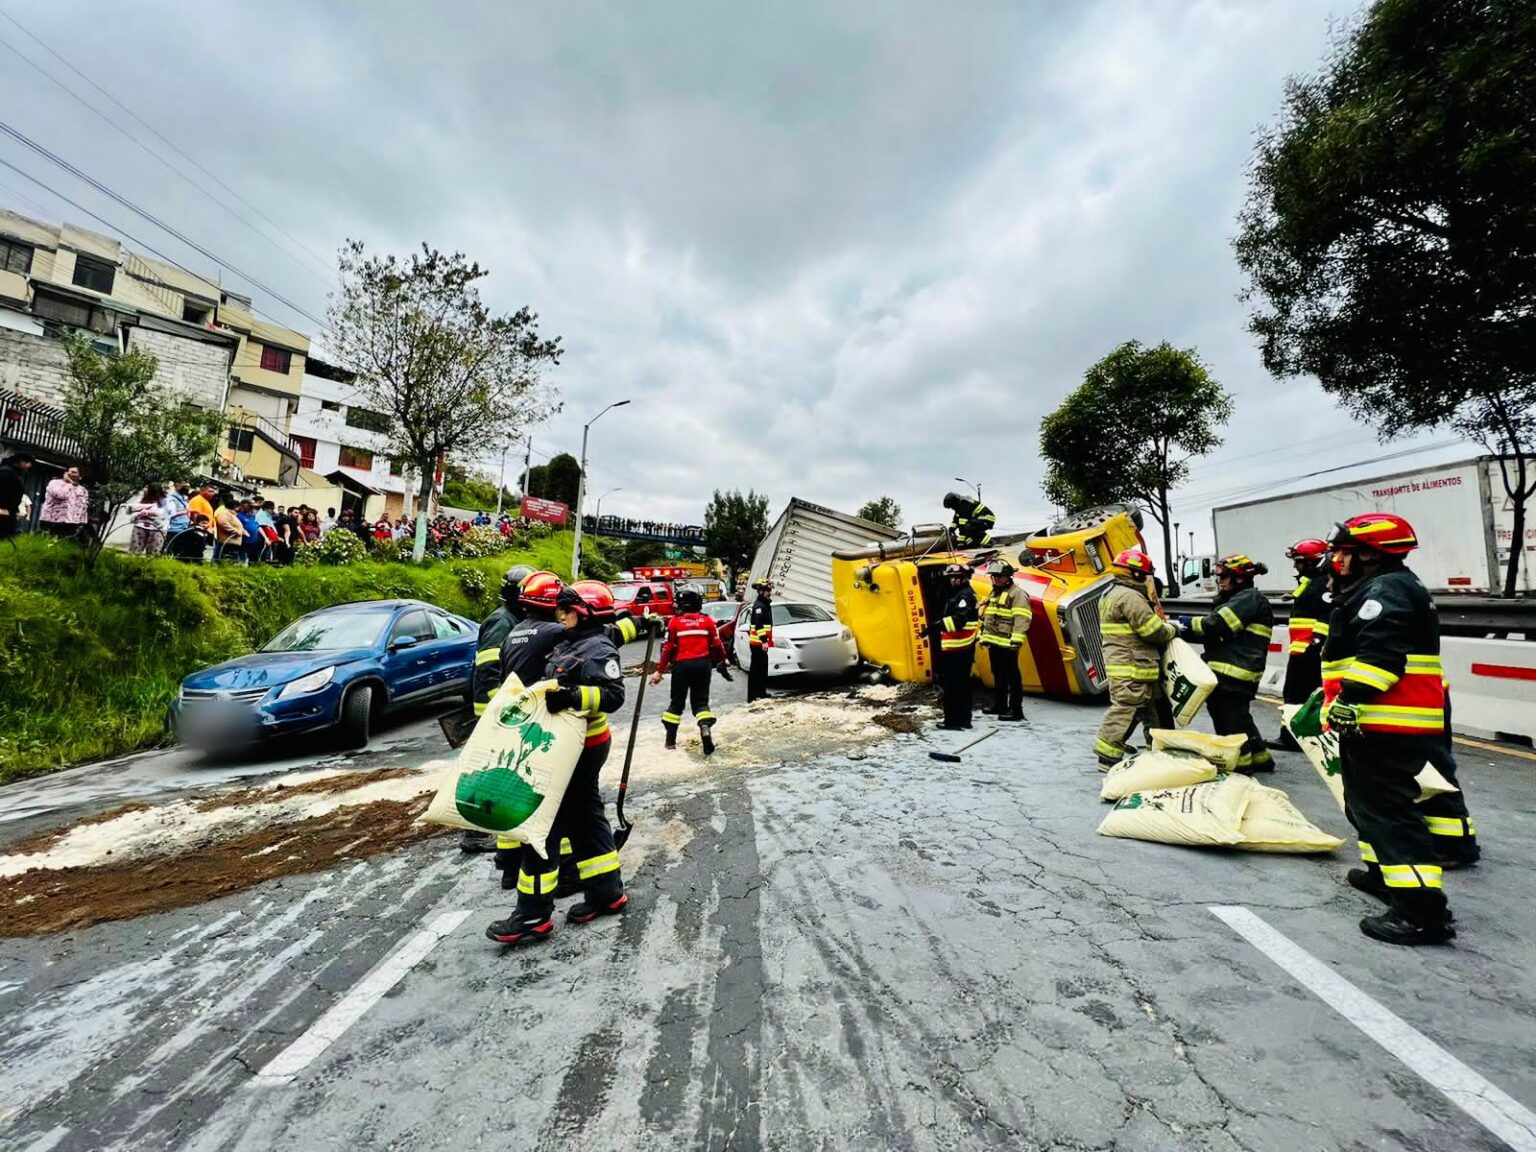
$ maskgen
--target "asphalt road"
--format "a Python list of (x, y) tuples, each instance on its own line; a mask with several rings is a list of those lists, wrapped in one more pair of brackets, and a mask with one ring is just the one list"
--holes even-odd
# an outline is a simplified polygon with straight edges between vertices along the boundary
[[(0, 940), (0, 1149), (234, 1149), (956, 1148), (1299, 1150), (1536, 1148), (1536, 1128), (1521, 1131), (1536, 1101), (1536, 918), (1524, 887), (1536, 864), (1536, 761), (1462, 748), (1463, 775), (1486, 848), (1482, 866), (1446, 877), (1461, 934), (1454, 948), (1414, 951), (1367, 942), (1354, 927), (1375, 905), (1342, 883), (1349, 860), (1200, 851), (1102, 838), (1091, 742), (1098, 712), (1075, 704), (1028, 701), (1031, 726), (1006, 726), (956, 766), (927, 758), (946, 734), (899, 735), (865, 753), (695, 775), (634, 796), (635, 834), (625, 858), (633, 908), (624, 918), (570, 929), (536, 950), (504, 952), (480, 934), (508, 906), (483, 858), (462, 859), (441, 839), (323, 873), (277, 881), (202, 907), (33, 940)], [(1314, 821), (1343, 836), (1348, 830), (1322, 785), (1299, 757), (1284, 755), (1275, 780)], [(1382, 1008), (1410, 1031), (1379, 1030)], [(399, 752), (425, 725), (398, 729)]]

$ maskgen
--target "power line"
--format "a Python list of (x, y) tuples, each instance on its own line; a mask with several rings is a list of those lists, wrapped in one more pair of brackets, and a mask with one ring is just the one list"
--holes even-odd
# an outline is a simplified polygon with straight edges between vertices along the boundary
[[(333, 271), (326, 259), (320, 256), (242, 196), (206, 167), (185, 152), (115, 96), (8, 13), (0, 9), (0, 15), (30, 39), (63, 64), (157, 138), (179, 156), (205, 175), (226, 192), (310, 256), (325, 270), (328, 277)], [(66, 87), (66, 90), (77, 99), (81, 98)], [(127, 131), (118, 126), (120, 131)], [(206, 190), (198, 189), (206, 194)], [(86, 107), (93, 107), (87, 103)], [(141, 143), (141, 147), (148, 148)], [(97, 112), (105, 118), (104, 114)]]
[[(65, 203), (176, 268), (198, 279), (205, 279), (200, 274), (189, 269), (148, 242), (139, 238), (8, 161), (0, 156), (0, 166), (13, 172)], [(250, 311), (277, 324), (282, 324), (275, 316), (255, 307), (254, 302)]]
[(1465, 444), (1463, 440), (1448, 440), (1338, 465), (1294, 476), (1242, 486), (1238, 488), (1184, 494), (1179, 498), (1182, 505), (1192, 500), (1208, 500), (1234, 498), (1263, 491), (1281, 484), (1287, 484), (1360, 467)]
[(0, 44), (64, 92), (119, 132), (192, 188), (251, 230), (258, 237), (328, 288), (331, 282), (255, 226), (252, 222), (201, 186), (117, 122), (98, 109), (22, 53), (1, 36)]
[(176, 229), (126, 198), (5, 122), (0, 120), (0, 131), (9, 136), (140, 217), (268, 295), (319, 327), (324, 329), (324, 322), (237, 266), (223, 259)]

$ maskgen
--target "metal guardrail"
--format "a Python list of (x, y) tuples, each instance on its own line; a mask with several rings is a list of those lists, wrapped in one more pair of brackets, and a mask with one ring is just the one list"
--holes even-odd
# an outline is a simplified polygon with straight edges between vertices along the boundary
[(12, 391), (0, 390), (0, 439), (18, 449), (24, 449), (56, 456), (66, 461), (76, 460), (80, 455), (80, 446), (62, 431), (65, 413), (61, 410), (34, 400)]
[[(1441, 596), (1435, 598), (1440, 613), (1442, 632), (1447, 635), (1484, 636), (1489, 634), (1514, 632), (1536, 637), (1536, 599), (1503, 599), (1480, 597)], [(1205, 615), (1211, 611), (1212, 600), (1164, 599), (1163, 604), (1168, 614)], [(1289, 621), (1291, 604), (1271, 596), (1269, 600), (1277, 622)]]

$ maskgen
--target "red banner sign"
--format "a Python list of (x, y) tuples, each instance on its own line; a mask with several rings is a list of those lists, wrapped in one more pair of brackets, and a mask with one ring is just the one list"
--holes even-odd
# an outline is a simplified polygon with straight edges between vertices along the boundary
[(568, 506), (562, 502), (534, 497), (524, 497), (521, 507), (521, 515), (523, 519), (536, 520), (556, 525), (565, 525), (569, 515)]

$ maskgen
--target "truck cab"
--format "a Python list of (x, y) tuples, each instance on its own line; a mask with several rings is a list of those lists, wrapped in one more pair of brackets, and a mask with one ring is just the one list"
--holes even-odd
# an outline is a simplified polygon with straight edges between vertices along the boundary
[(1197, 556), (1184, 556), (1179, 562), (1177, 581), (1181, 598), (1193, 600), (1213, 600), (1218, 592), (1215, 570), (1215, 557), (1209, 554)]

